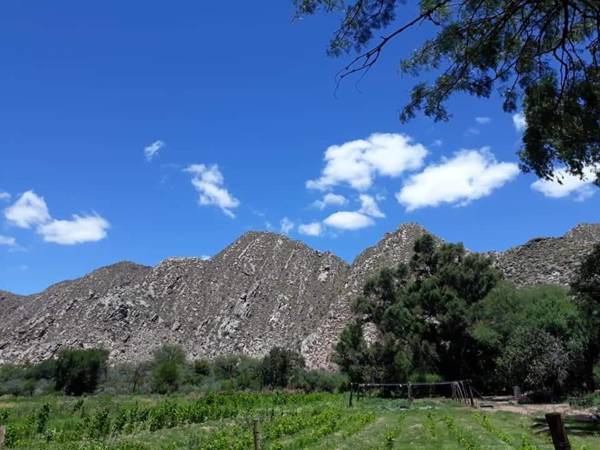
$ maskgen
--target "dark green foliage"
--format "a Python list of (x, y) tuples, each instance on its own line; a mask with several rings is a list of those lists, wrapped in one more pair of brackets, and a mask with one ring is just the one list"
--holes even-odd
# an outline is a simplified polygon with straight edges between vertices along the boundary
[[(346, 2), (334, 0), (293, 0), (299, 17), (322, 11), (338, 13), (342, 16), (341, 23), (330, 42), (329, 54), (335, 56), (354, 52), (358, 55), (340, 72), (340, 79), (359, 72), (367, 71), (377, 63), (381, 54), (391, 42), (401, 38), (407, 30), (426, 24), (422, 29), (432, 33), (409, 56), (401, 55), (400, 67), (403, 73), (423, 79), (426, 71), (433, 74), (433, 83), (420, 81), (413, 87), (411, 95), (401, 114), (402, 121), (412, 119), (419, 110), (436, 120), (448, 120), (450, 115), (445, 106), (452, 94), (460, 93), (489, 98), (496, 88), (502, 97), (504, 110), (512, 112), (523, 106), (527, 125), (520, 154), (523, 170), (533, 171), (541, 178), (552, 178), (558, 168), (565, 166), (568, 172), (581, 177), (586, 173), (586, 169), (600, 163), (600, 42), (599, 38), (600, 2), (587, 0), (525, 0), (517, 2), (509, 0), (470, 1), (422, 0), (415, 12), (414, 3), (407, 4), (400, 0), (357, 0)], [(595, 172), (599, 183), (600, 174), (597, 166)]]
[[(349, 325), (344, 331), (336, 348), (335, 360), (348, 375), (351, 381), (396, 382), (406, 380), (418, 374), (437, 373), (448, 379), (470, 378), (477, 370), (480, 360), (476, 343), (468, 331), (470, 317), (474, 308), (496, 284), (501, 277), (486, 257), (466, 253), (462, 245), (447, 244), (436, 246), (434, 239), (427, 234), (415, 243), (415, 254), (408, 265), (402, 265), (394, 270), (386, 269), (366, 284), (363, 296), (356, 300), (355, 311), (361, 317), (360, 321)], [(368, 347), (362, 337), (361, 322), (374, 324), (381, 338)]]
[(163, 394), (176, 392), (179, 389), (183, 374), (183, 371), (186, 364), (186, 358), (184, 350), (180, 346), (170, 345), (164, 345), (153, 352), (152, 373), (152, 391), (158, 393)]
[(67, 395), (81, 395), (85, 393), (93, 393), (96, 389), (99, 383), (101, 376), (105, 374), (107, 365), (108, 351), (101, 349), (64, 349), (59, 353), (56, 365), (56, 389), (64, 391)]
[(333, 372), (322, 370), (311, 370), (309, 371), (300, 371), (296, 372), (296, 376), (290, 380), (290, 387), (294, 389), (299, 389), (305, 392), (329, 392), (333, 393), (342, 391), (347, 384), (348, 378), (338, 372)]
[(50, 406), (48, 403), (44, 403), (41, 407), (37, 413), (35, 417), (35, 425), (37, 433), (43, 433), (46, 429), (50, 416)]
[(56, 374), (57, 363), (56, 359), (47, 359), (31, 366), (29, 368), (27, 372), (27, 377), (34, 380), (42, 380), (40, 379), (53, 380)]
[[(352, 382), (376, 382), (389, 383), (407, 381), (472, 379), (480, 388), (489, 391), (507, 389), (516, 384), (528, 389), (537, 389), (556, 393), (579, 386), (583, 370), (581, 355), (587, 341), (587, 335), (580, 310), (565, 288), (558, 286), (539, 286), (520, 288), (502, 280), (489, 259), (481, 255), (467, 254), (461, 244), (437, 244), (431, 236), (425, 236), (415, 242), (415, 253), (409, 264), (383, 270), (365, 286), (363, 295), (356, 300), (354, 308), (358, 318), (345, 328), (336, 347), (334, 360)], [(363, 337), (366, 326), (375, 327), (377, 338), (369, 346)]]
[(197, 377), (202, 378), (210, 375), (211, 373), (211, 365), (209, 361), (204, 359), (200, 359), (193, 362), (193, 371), (194, 373)]
[(363, 330), (361, 322), (357, 321), (353, 321), (344, 328), (336, 345), (333, 360), (348, 377), (351, 383), (358, 383), (366, 381), (366, 375), (369, 365), (369, 356), (367, 344), (363, 336)]
[(278, 347), (274, 347), (263, 359), (261, 367), (263, 385), (271, 387), (287, 387), (292, 379), (299, 371), (305, 367), (305, 362), (302, 356), (298, 353), (291, 350)]
[(576, 304), (566, 289), (560, 286), (544, 285), (528, 287), (518, 289), (514, 286), (505, 282), (496, 287), (484, 300), (471, 328), (470, 332), (482, 347), (482, 353), (496, 377), (490, 377), (490, 383), (499, 388), (508, 388), (512, 385), (518, 385), (526, 389), (545, 391), (557, 394), (570, 387), (575, 388), (583, 375), (582, 355), (587, 338), (583, 318)]
[(566, 383), (573, 357), (563, 344), (560, 339), (543, 330), (534, 328), (518, 328), (511, 336), (498, 362), (498, 368), (504, 375), (506, 380), (509, 384), (521, 386), (528, 390), (547, 392), (560, 392)]
[(587, 381), (589, 387), (593, 389), (596, 382), (592, 374), (594, 369), (594, 365), (599, 362), (600, 352), (600, 243), (593, 250), (583, 261), (576, 278), (572, 285), (572, 290), (576, 297), (578, 306), (581, 310), (588, 338), (584, 356), (585, 360), (586, 373), (588, 374)]

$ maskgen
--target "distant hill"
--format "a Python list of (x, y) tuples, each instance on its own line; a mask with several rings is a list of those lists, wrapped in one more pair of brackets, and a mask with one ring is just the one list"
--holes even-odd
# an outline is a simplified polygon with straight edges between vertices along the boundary
[[(310, 367), (329, 367), (332, 349), (341, 331), (352, 315), (350, 305), (368, 278), (384, 267), (408, 261), (411, 256), (414, 241), (428, 231), (416, 224), (403, 224), (395, 232), (386, 234), (378, 244), (365, 250), (349, 265), (333, 254), (315, 251), (302, 243), (274, 233), (248, 232), (209, 261), (196, 258), (170, 258), (151, 268), (126, 261), (98, 269), (78, 279), (55, 284), (39, 294), (23, 297), (0, 290), (0, 362), (37, 361), (51, 356), (63, 346), (103, 346), (109, 350), (113, 361), (133, 361), (148, 359), (153, 349), (165, 343), (176, 343), (184, 346), (190, 358), (209, 357), (230, 353), (240, 353), (256, 356), (262, 355), (275, 345), (301, 350)], [(505, 252), (489, 254), (508, 278), (520, 284), (547, 282), (567, 284), (581, 260), (600, 239), (600, 224), (577, 226), (562, 237), (535, 239)]]

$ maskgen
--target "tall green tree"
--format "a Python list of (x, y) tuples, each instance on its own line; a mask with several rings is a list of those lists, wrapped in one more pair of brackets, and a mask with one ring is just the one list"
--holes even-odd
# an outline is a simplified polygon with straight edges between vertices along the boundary
[(288, 386), (292, 377), (305, 367), (305, 361), (301, 354), (291, 350), (279, 347), (273, 347), (270, 351), (263, 359), (261, 365), (262, 383), (266, 386), (283, 388)]
[(102, 376), (106, 374), (108, 355), (108, 351), (101, 349), (64, 349), (59, 352), (55, 368), (55, 382), (57, 390), (61, 390), (70, 395), (81, 395), (85, 393), (93, 393), (96, 389)]
[(587, 341), (587, 333), (581, 311), (566, 287), (554, 285), (539, 285), (518, 288), (511, 283), (504, 281), (496, 286), (483, 300), (473, 312), (471, 325), (469, 331), (481, 347), (482, 361), (486, 362), (482, 368), (488, 375), (487, 384), (494, 389), (507, 389), (516, 384), (526, 389), (559, 393), (570, 387), (578, 387), (582, 379), (591, 375), (585, 374), (581, 356)]
[(595, 383), (593, 375), (594, 365), (599, 363), (600, 353), (600, 244), (597, 244), (592, 251), (583, 261), (576, 277), (572, 285), (572, 289), (576, 296), (578, 304), (582, 312), (584, 318), (588, 336), (588, 342), (585, 353), (585, 359), (586, 371), (589, 375), (587, 382), (592, 389)]
[(452, 95), (461, 92), (480, 97), (490, 97), (496, 88), (502, 97), (504, 110), (511, 113), (523, 108), (527, 125), (520, 154), (523, 169), (545, 179), (554, 179), (557, 169), (564, 166), (569, 173), (582, 177), (591, 172), (596, 174), (596, 183), (600, 185), (600, 3), (596, 0), (423, 0), (415, 2), (395, 0), (294, 0), (297, 16), (302, 17), (322, 11), (341, 15), (341, 21), (330, 42), (328, 53), (334, 57), (352, 53), (356, 56), (339, 72), (339, 79), (369, 70), (378, 62), (382, 53), (411, 29), (418, 27), (425, 37), (418, 48), (400, 61), (402, 73), (423, 78), (429, 72), (434, 81), (420, 81), (413, 87), (410, 99), (403, 109), (400, 117), (403, 122), (412, 119), (419, 110), (436, 120), (448, 120), (450, 116), (445, 104)]
[[(498, 282), (500, 275), (488, 258), (475, 254), (468, 254), (461, 244), (437, 244), (431, 236), (427, 235), (417, 241), (414, 246), (415, 254), (408, 265), (401, 265), (395, 269), (385, 269), (366, 284), (363, 296), (359, 297), (353, 307), (359, 321), (349, 325), (344, 331), (336, 348), (335, 360), (353, 381), (360, 378), (370, 381), (385, 382), (398, 382), (415, 376), (436, 373), (447, 379), (471, 378), (474, 373), (479, 373), (480, 355), (475, 340), (468, 331), (471, 323), (472, 310)], [(367, 345), (360, 334), (362, 323), (373, 323), (382, 337), (371, 345)]]

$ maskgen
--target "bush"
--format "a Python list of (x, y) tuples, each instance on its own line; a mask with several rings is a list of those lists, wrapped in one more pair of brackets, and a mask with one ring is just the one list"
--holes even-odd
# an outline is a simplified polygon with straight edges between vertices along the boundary
[(152, 391), (158, 393), (163, 394), (176, 392), (180, 386), (182, 378), (182, 374), (186, 364), (186, 358), (185, 353), (182, 347), (175, 345), (164, 345), (154, 351), (152, 365)]
[(202, 359), (194, 361), (193, 365), (193, 369), (194, 375), (200, 379), (210, 375), (211, 373), (211, 365), (209, 361), (204, 359)]
[(116, 364), (108, 369), (106, 377), (101, 387), (101, 391), (110, 394), (125, 394), (146, 393), (150, 392), (150, 364), (147, 362), (143, 363), (124, 363)]
[(347, 377), (338, 372), (330, 372), (323, 370), (311, 370), (309, 371), (298, 371), (296, 376), (291, 380), (291, 387), (297, 389), (301, 389), (307, 392), (341, 392), (347, 383)]
[(287, 387), (290, 383), (292, 377), (305, 367), (305, 362), (303, 358), (299, 353), (286, 349), (278, 347), (274, 347), (263, 359), (261, 370), (262, 374), (262, 381), (265, 386), (276, 387)]
[(596, 386), (600, 386), (600, 363), (598, 363), (594, 365), (593, 369), (593, 373), (594, 381)]
[(152, 391), (161, 394), (166, 394), (176, 392), (179, 388), (181, 380), (181, 366), (172, 361), (163, 361), (154, 367), (152, 373)]
[(56, 364), (56, 389), (64, 391), (67, 395), (81, 395), (85, 393), (92, 393), (96, 390), (101, 376), (105, 374), (107, 365), (108, 355), (108, 351), (101, 349), (65, 349), (60, 352)]

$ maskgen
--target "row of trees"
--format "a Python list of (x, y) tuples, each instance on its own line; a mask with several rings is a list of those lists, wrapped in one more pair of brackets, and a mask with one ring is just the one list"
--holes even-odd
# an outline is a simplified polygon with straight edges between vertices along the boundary
[(101, 349), (63, 349), (55, 359), (50, 359), (34, 365), (10, 365), (0, 366), (0, 394), (31, 395), (35, 393), (63, 392), (68, 395), (81, 395), (86, 393), (103, 392), (115, 394), (124, 393), (152, 393), (167, 394), (197, 390), (209, 391), (218, 390), (255, 390), (288, 388), (307, 391), (336, 391), (344, 384), (345, 378), (339, 374), (306, 369), (304, 360), (299, 353), (278, 347), (273, 348), (264, 358), (252, 358), (240, 355), (221, 356), (212, 360), (201, 359), (189, 362), (182, 347), (174, 345), (164, 345), (154, 351), (152, 359), (144, 362), (108, 365), (108, 351)]
[[(559, 394), (568, 390), (588, 390), (594, 387), (594, 366), (598, 361), (600, 346), (600, 244), (585, 261), (571, 289), (554, 285), (517, 287), (504, 279), (488, 257), (466, 252), (461, 244), (438, 244), (427, 234), (415, 243), (415, 253), (409, 264), (383, 270), (365, 286), (363, 295), (356, 300), (354, 307), (357, 318), (345, 328), (337, 345), (334, 359), (353, 382), (392, 382), (441, 378), (448, 380), (472, 379), (481, 390), (490, 391), (507, 389), (514, 385), (537, 391)], [(366, 342), (365, 326), (374, 326), (378, 335), (374, 342)]]

